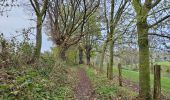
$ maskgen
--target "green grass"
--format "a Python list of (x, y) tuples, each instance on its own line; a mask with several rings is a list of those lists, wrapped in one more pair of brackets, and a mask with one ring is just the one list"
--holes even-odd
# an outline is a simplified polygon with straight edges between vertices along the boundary
[(91, 81), (92, 79), (92, 83), (94, 87), (97, 94), (99, 94), (104, 97), (114, 96), (116, 93), (117, 89), (115, 85), (109, 83), (111, 82), (109, 81), (108, 80), (104, 75), (95, 75), (94, 70), (93, 68), (88, 68), (86, 71), (88, 76), (90, 79)]
[(157, 62), (156, 64), (163, 66), (165, 66), (170, 67), (170, 62)]
[[(125, 70), (123, 70), (122, 75), (123, 73), (123, 77), (124, 77), (131, 80), (131, 81), (138, 82), (139, 82), (139, 72), (135, 71)], [(170, 93), (170, 78), (166, 77), (161, 77), (161, 85), (162, 89)], [(153, 75), (151, 75), (151, 84), (153, 87)], [(114, 73), (117, 74), (118, 72), (118, 71), (115, 67), (114, 69)]]
[(133, 97), (137, 96), (137, 93), (133, 91), (129, 90), (129, 88), (125, 87), (119, 87), (116, 81), (114, 80), (110, 81), (106, 76), (106, 73), (95, 74), (95, 69), (91, 68), (87, 68), (88, 67), (86, 66), (85, 66), (86, 68), (83, 68), (86, 69), (86, 72), (92, 83), (96, 93), (101, 97), (105, 97), (102, 99), (107, 100), (108, 100), (108, 97), (113, 96), (113, 97), (118, 96), (123, 94), (124, 97), (128, 100), (132, 100)]

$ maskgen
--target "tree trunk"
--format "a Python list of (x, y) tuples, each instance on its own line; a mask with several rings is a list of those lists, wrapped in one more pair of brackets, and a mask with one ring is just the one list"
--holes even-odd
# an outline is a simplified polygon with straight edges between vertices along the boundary
[(151, 100), (150, 87), (150, 75), (149, 60), (149, 50), (148, 35), (148, 31), (146, 19), (144, 21), (143, 19), (137, 23), (138, 40), (139, 50), (139, 85), (140, 87), (139, 92), (139, 96), (144, 99), (141, 100)]
[(91, 52), (91, 45), (87, 45), (86, 48), (86, 59), (87, 65), (90, 65)]
[(155, 65), (154, 68), (154, 87), (153, 100), (160, 100), (161, 98), (161, 66), (159, 65)]
[(1, 42), (2, 48), (2, 53), (1, 57), (2, 55), (2, 60), (6, 62), (7, 60), (8, 55), (7, 46), (6, 40), (5, 39)]
[(102, 73), (103, 69), (104, 57), (107, 46), (107, 40), (103, 45), (103, 49), (101, 54), (100, 63), (100, 70)]
[(109, 78), (109, 63), (107, 63), (107, 78)]
[(119, 86), (123, 87), (122, 86), (122, 68), (120, 63), (118, 64), (119, 76)]
[(67, 48), (65, 47), (61, 48), (60, 47), (59, 58), (60, 59), (62, 60), (60, 61), (66, 61), (66, 52)]
[(113, 47), (114, 44), (112, 40), (110, 42), (110, 53), (109, 66), (109, 79), (112, 80), (113, 78), (113, 49), (114, 45)]
[(34, 54), (33, 61), (34, 63), (37, 59), (38, 61), (40, 56), (41, 51), (42, 39), (42, 17), (40, 16), (37, 17), (37, 21), (36, 34), (36, 45), (34, 50)]
[(79, 49), (79, 64), (83, 64), (83, 50), (80, 46)]
[(90, 65), (90, 54), (88, 52), (86, 56), (87, 64), (88, 65)]
[(109, 47), (110, 53), (109, 66), (109, 73), (108, 77), (111, 81), (113, 78), (113, 51), (114, 47), (113, 49), (114, 45), (114, 38), (113, 40), (115, 26), (114, 19), (114, 5), (115, 1), (113, 0), (111, 2), (111, 14), (110, 12), (111, 15), (110, 24), (111, 22), (110, 27), (109, 41), (109, 43), (110, 49)]

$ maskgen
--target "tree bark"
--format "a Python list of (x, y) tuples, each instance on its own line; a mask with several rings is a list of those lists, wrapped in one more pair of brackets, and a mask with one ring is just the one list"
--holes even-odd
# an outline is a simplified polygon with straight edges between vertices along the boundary
[(120, 63), (118, 64), (119, 76), (119, 86), (123, 87), (122, 86), (122, 68)]
[(92, 50), (91, 45), (86, 45), (86, 61), (87, 65), (90, 65), (91, 53), (91, 48)]
[(148, 35), (148, 31), (146, 19), (144, 20), (146, 21), (140, 20), (137, 24), (138, 39), (139, 51), (139, 86), (140, 86), (139, 90), (139, 94), (141, 98), (144, 98), (141, 100), (151, 100), (150, 87), (150, 73), (149, 58), (149, 50)]
[(34, 63), (34, 62), (39, 60), (40, 55), (41, 51), (42, 39), (42, 24), (46, 15), (46, 11), (48, 7), (48, 4), (49, 0), (44, 0), (42, 4), (40, 4), (39, 0), (29, 0), (31, 4), (32, 8), (33, 6), (34, 11), (36, 14), (37, 19), (36, 23), (37, 21), (36, 26), (37, 24), (36, 29), (36, 46), (35, 46), (33, 58), (32, 57), (31, 61), (27, 62), (28, 64), (30, 63)]
[(41, 51), (42, 39), (42, 17), (41, 16), (37, 16), (37, 20), (36, 33), (37, 33), (36, 36), (36, 44), (34, 52), (34, 58), (33, 59), (34, 61), (39, 59)]
[(154, 68), (154, 87), (153, 100), (160, 100), (161, 98), (161, 66), (159, 65), (155, 65)]
[(104, 71), (103, 70), (104, 57), (107, 46), (107, 42), (106, 41), (103, 45), (103, 49), (101, 54), (100, 63), (100, 72)]
[(114, 38), (113, 40), (115, 26), (114, 19), (114, 8), (115, 4), (114, 6), (115, 1), (113, 0), (111, 2), (111, 11), (110, 16), (111, 14), (110, 24), (110, 28), (109, 41), (109, 47), (110, 45), (109, 49), (110, 53), (109, 64), (109, 73), (108, 77), (111, 81), (113, 78), (113, 52), (114, 42)]
[[(109, 79), (112, 80), (113, 78), (113, 49), (114, 45), (113, 41), (110, 41), (110, 52), (109, 65)], [(113, 37), (112, 36), (112, 38), (113, 38)]]
[(107, 78), (109, 78), (109, 63), (107, 63)]
[(6, 62), (7, 60), (8, 53), (7, 48), (7, 44), (5, 39), (1, 42), (2, 49), (2, 53), (1, 57), (2, 55), (2, 60)]
[(66, 54), (67, 48), (66, 47), (62, 47), (61, 49), (60, 47), (59, 58), (60, 59), (62, 60), (60, 61), (66, 61), (67, 59), (66, 58)]
[(100, 72), (104, 71), (103, 70), (104, 57), (107, 46), (109, 39), (109, 24), (107, 16), (107, 9), (106, 4), (106, 0), (104, 0), (104, 14), (106, 22), (107, 36), (107, 40), (104, 42), (102, 51), (100, 61), (101, 59), (100, 64)]
[(83, 50), (80, 46), (79, 49), (79, 64), (83, 64), (84, 63), (83, 60)]
[(90, 65), (90, 54), (89, 52), (86, 56), (87, 64), (88, 65)]

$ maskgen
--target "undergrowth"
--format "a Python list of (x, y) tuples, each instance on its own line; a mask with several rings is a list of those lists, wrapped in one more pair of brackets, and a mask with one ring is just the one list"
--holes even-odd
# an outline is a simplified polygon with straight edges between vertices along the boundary
[(68, 74), (73, 73), (74, 73), (73, 70), (69, 70), (72, 68), (65, 69), (67, 68), (62, 66), (54, 66), (56, 67), (48, 66), (41, 67), (35, 66), (37, 67), (29, 66), (8, 69), (4, 69), (0, 71), (0, 79), (1, 77), (0, 84), (1, 82), (0, 89), (0, 99), (3, 100), (61, 100), (59, 99), (63, 100), (65, 98), (73, 98), (72, 88), (73, 84), (72, 82), (74, 82), (72, 77), (70, 76), (73, 76)]
[(88, 68), (85, 66), (86, 67), (85, 69), (87, 73), (87, 74), (91, 81), (95, 89), (95, 91), (98, 96), (98, 98), (109, 99), (117, 99), (119, 98), (121, 100), (132, 100), (137, 94), (131, 90), (127, 89), (129, 88), (123, 87), (118, 86), (117, 81), (118, 80), (108, 80), (106, 76), (106, 73), (100, 73), (96, 70), (93, 68)]

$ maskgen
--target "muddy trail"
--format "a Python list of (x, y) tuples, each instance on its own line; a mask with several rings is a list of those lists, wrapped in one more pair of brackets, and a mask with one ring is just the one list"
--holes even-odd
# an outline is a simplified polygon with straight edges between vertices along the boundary
[(78, 82), (76, 86), (74, 92), (75, 90), (75, 99), (78, 100), (96, 100), (95, 92), (94, 91), (90, 80), (86, 74), (85, 70), (81, 68), (79, 68), (77, 72)]

